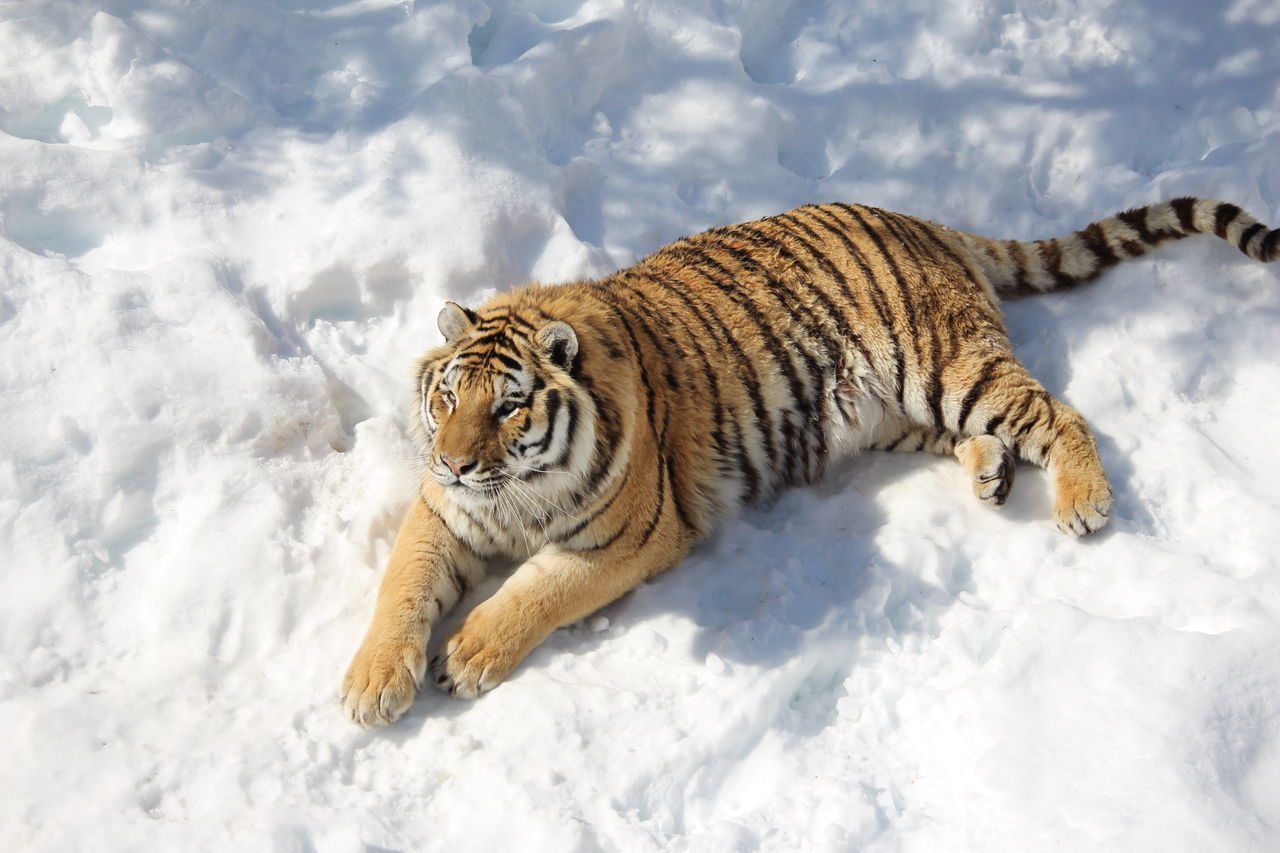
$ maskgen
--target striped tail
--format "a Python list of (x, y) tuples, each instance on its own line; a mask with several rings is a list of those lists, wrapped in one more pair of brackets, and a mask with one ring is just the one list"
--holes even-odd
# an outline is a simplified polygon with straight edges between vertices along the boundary
[(1211, 233), (1238, 246), (1243, 253), (1258, 261), (1271, 262), (1280, 259), (1280, 229), (1272, 230), (1234, 204), (1199, 198), (1185, 197), (1128, 210), (1090, 225), (1063, 238), (1025, 242), (989, 239), (970, 235), (959, 235), (1000, 296), (1009, 297), (1056, 291), (1088, 282), (1119, 262), (1142, 255), (1162, 243), (1201, 233)]

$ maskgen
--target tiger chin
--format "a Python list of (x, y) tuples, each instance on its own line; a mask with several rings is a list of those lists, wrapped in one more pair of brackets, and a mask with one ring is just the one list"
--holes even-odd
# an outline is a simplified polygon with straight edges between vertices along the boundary
[[(499, 685), (551, 631), (591, 613), (676, 563), (738, 508), (792, 486), (813, 482), (840, 459), (868, 448), (953, 454), (968, 472), (976, 498), (995, 506), (1005, 502), (1018, 459), (1044, 467), (1053, 483), (1056, 526), (1070, 536), (1092, 533), (1107, 523), (1113, 499), (1090, 429), (1080, 414), (1052, 397), (1014, 358), (998, 299), (1070, 288), (1163, 242), (1203, 232), (1230, 241), (1255, 260), (1271, 262), (1280, 254), (1280, 230), (1270, 230), (1233, 204), (1182, 197), (1121, 213), (1062, 238), (1029, 242), (989, 240), (902, 214), (857, 205), (822, 204), (685, 238), (602, 280), (516, 288), (473, 310), (448, 302), (438, 316), (444, 344), (424, 356), (417, 369), (411, 419), (427, 468), (393, 547), (368, 631), (342, 683), (346, 716), (364, 726), (388, 724), (406, 712), (426, 677), (451, 694), (472, 699)], [(522, 561), (497, 592), (470, 612), (427, 668), (430, 631), (499, 557)]]

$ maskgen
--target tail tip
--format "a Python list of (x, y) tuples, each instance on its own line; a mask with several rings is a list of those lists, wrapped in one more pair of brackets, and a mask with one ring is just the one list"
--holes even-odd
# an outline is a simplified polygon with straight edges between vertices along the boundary
[(1269, 231), (1263, 240), (1259, 252), (1259, 260), (1269, 263), (1280, 259), (1280, 228)]

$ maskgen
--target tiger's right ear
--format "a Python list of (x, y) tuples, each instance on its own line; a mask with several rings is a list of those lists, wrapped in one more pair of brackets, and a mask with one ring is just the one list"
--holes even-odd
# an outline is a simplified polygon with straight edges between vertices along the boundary
[(438, 327), (445, 339), (446, 343), (451, 344), (457, 340), (478, 321), (478, 314), (451, 301), (445, 304), (438, 316)]

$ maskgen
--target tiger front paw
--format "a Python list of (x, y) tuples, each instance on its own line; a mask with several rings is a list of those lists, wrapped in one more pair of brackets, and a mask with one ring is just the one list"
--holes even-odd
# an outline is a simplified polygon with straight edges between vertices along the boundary
[(1076, 537), (1095, 532), (1107, 523), (1113, 502), (1112, 490), (1105, 479), (1099, 478), (1095, 481), (1059, 484), (1055, 502), (1055, 520), (1059, 529), (1065, 534)]
[(474, 699), (494, 688), (512, 672), (528, 650), (510, 638), (524, 633), (507, 626), (500, 626), (496, 618), (482, 604), (473, 611), (462, 626), (449, 638), (440, 654), (433, 658), (431, 668), (437, 688), (452, 695), (469, 699)]
[(357, 652), (344, 677), (341, 692), (345, 714), (353, 722), (365, 727), (386, 725), (398, 719), (411, 705), (417, 690), (421, 685), (426, 669), (425, 642), (399, 639), (383, 639), (375, 642), (366, 641)]

